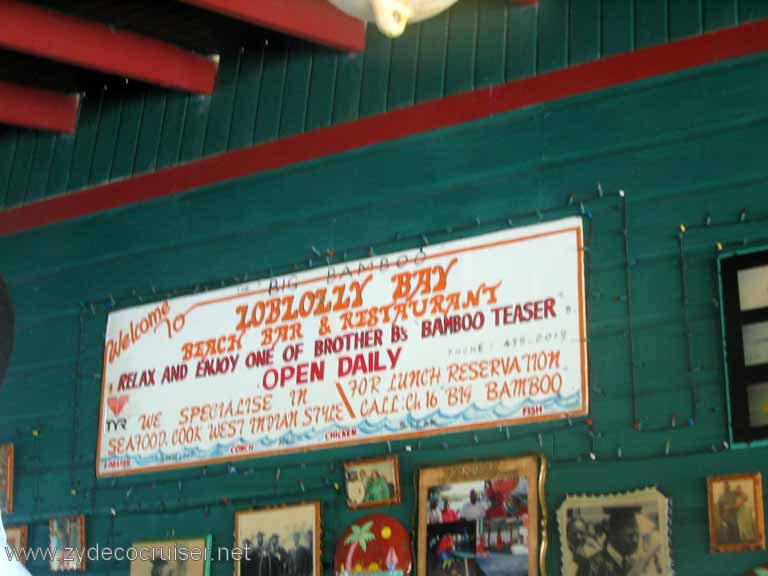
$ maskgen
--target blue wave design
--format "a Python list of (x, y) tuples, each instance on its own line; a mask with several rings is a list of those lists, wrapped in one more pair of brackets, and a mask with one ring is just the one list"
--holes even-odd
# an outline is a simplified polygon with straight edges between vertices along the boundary
[[(494, 427), (493, 419), (509, 419), (522, 414), (526, 407), (542, 407), (546, 413), (573, 410), (581, 406), (581, 393), (578, 391), (568, 396), (557, 395), (542, 401), (535, 401), (529, 398), (511, 405), (498, 404), (484, 409), (473, 402), (461, 412), (454, 414), (446, 413), (439, 409), (418, 418), (411, 413), (404, 414), (402, 418), (396, 421), (389, 420), (384, 416), (378, 420), (365, 419), (357, 427), (357, 438), (367, 438), (395, 433), (443, 428), (470, 423), (488, 423), (488, 427)], [(209, 448), (188, 447), (176, 452), (166, 452), (161, 450), (145, 455), (113, 456), (100, 459), (103, 466), (130, 458), (134, 469), (176, 462), (181, 463), (191, 461), (225, 457), (230, 455), (232, 447), (239, 444), (271, 449), (277, 447), (290, 447), (315, 443), (321, 441), (329, 433), (349, 430), (349, 427), (334, 424), (320, 428), (312, 428), (300, 433), (290, 430), (277, 437), (263, 436), (257, 439), (250, 439), (241, 437), (226, 444), (219, 442)], [(254, 451), (252, 455), (257, 456), (259, 451)]]

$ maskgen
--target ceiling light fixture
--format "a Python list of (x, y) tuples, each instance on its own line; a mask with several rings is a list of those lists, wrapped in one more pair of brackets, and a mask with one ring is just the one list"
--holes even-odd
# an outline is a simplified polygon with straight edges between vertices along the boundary
[(434, 16), (452, 6), (458, 0), (328, 0), (334, 5), (351, 16), (369, 21), (375, 21), (380, 31), (387, 36), (392, 38), (400, 36), (404, 31), (407, 24), (413, 22), (418, 22)]

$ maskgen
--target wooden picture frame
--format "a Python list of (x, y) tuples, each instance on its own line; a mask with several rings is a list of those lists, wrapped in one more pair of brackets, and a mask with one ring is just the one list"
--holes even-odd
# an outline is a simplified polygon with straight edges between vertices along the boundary
[(762, 480), (761, 472), (707, 477), (707, 484), (710, 548), (712, 552), (739, 552), (765, 549), (765, 525)]
[(577, 576), (584, 573), (597, 574), (673, 574), (670, 538), (670, 509), (668, 500), (657, 488), (647, 488), (624, 493), (567, 496), (558, 509), (557, 520), (561, 544), (562, 576)]
[(447, 563), (458, 562), (466, 574), (473, 564), (481, 568), (486, 561), (496, 562), (496, 573), (536, 575), (546, 573), (545, 560), (547, 544), (547, 514), (544, 493), (546, 474), (546, 458), (539, 453), (514, 458), (462, 463), (421, 469), (419, 473), (418, 500), (418, 528), (417, 573), (421, 576), (442, 575)]
[[(298, 551), (304, 542), (312, 541), (312, 549), (309, 553), (311, 560), (311, 571), (304, 568), (295, 571), (300, 576), (320, 576), (322, 572), (321, 549), (321, 502), (304, 503), (259, 509), (236, 511), (235, 516), (235, 549), (244, 550), (247, 544), (250, 548), (249, 558), (244, 557), (240, 562), (235, 562), (235, 576), (244, 576), (240, 566), (247, 562), (274, 561), (295, 561), (306, 568), (309, 559)], [(281, 545), (281, 538), (283, 543), (290, 543), (288, 549)], [(271, 544), (277, 535), (277, 547)], [(267, 551), (271, 548), (276, 551), (272, 554)]]
[[(345, 479), (348, 508), (353, 509), (360, 509), (399, 504), (401, 500), (401, 495), (399, 473), (399, 459), (395, 456), (389, 456), (344, 463)], [(374, 473), (378, 478), (373, 478)]]
[(14, 448), (13, 444), (0, 444), (0, 511), (4, 514), (8, 514), (13, 512), (13, 500), (14, 492), (13, 488), (14, 480)]
[[(211, 572), (212, 550), (212, 535), (187, 538), (176, 537), (172, 538), (136, 542), (132, 546), (140, 555), (136, 560), (130, 561), (130, 576), (152, 576), (153, 560), (175, 565), (183, 564), (183, 575), (188, 576), (210, 576)], [(142, 555), (150, 560), (141, 560), (141, 550), (156, 550), (161, 553), (156, 552), (153, 559), (148, 551)], [(199, 549), (202, 553), (201, 560), (192, 560), (190, 552), (195, 551), (194, 556), (199, 556)], [(185, 550), (187, 554), (180, 554), (179, 550)]]
[[(54, 518), (49, 520), (49, 548), (53, 552), (50, 562), (50, 572), (84, 572), (86, 568), (87, 558), (84, 553), (86, 548), (85, 515)], [(83, 554), (80, 559), (71, 551), (78, 550)]]
[[(22, 565), (26, 565), (27, 561), (27, 556), (21, 552), (28, 548), (28, 525), (20, 525), (18, 526), (6, 526), (5, 529), (7, 542), (7, 546), (16, 551), (18, 560)], [(5, 553), (1, 549), (0, 553)]]

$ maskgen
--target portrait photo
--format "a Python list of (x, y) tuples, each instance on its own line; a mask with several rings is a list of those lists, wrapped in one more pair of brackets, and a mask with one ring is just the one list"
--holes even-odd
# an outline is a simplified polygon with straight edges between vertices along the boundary
[(140, 558), (130, 563), (130, 576), (210, 576), (211, 553), (206, 553), (211, 546), (212, 536), (191, 539), (179, 539), (137, 542), (132, 545), (137, 551), (146, 550), (142, 555), (147, 561)]
[(244, 549), (248, 546), (248, 552), (239, 562), (235, 562), (235, 576), (319, 576), (321, 570), (320, 547), (320, 502), (236, 512), (235, 520), (236, 548)]
[[(21, 552), (28, 547), (28, 526), (9, 526), (5, 528), (6, 534), (7, 547), (16, 552), (16, 558), (22, 565), (26, 564), (27, 557)], [(0, 553), (5, 553), (4, 551), (0, 550)]]
[(85, 571), (86, 563), (85, 555), (78, 563), (78, 557), (73, 551), (86, 549), (85, 530), (85, 516), (74, 516), (53, 519), (49, 520), (49, 538), (52, 555), (50, 562), (50, 572), (64, 572)]
[(0, 512), (5, 514), (13, 512), (13, 495), (14, 461), (14, 449), (12, 444), (4, 444), (0, 446)]
[(567, 576), (660, 576), (672, 573), (669, 536), (669, 507), (667, 498), (655, 488), (650, 488), (623, 494), (592, 496), (568, 496), (558, 510), (558, 523), (562, 554), (562, 575)]
[(541, 483), (545, 468), (544, 460), (536, 455), (522, 458), (470, 463), (422, 469), (419, 477), (418, 574), (429, 576), (519, 576), (539, 574), (541, 558), (544, 552), (540, 547), (541, 540), (538, 529), (541, 515), (546, 512), (540, 509)]
[(707, 479), (710, 538), (710, 547), (713, 552), (735, 552), (765, 549), (764, 514), (762, 491), (762, 478), (760, 473), (708, 477)]
[(363, 508), (396, 504), (400, 502), (399, 465), (397, 456), (345, 463), (345, 475), (348, 506), (352, 509)]

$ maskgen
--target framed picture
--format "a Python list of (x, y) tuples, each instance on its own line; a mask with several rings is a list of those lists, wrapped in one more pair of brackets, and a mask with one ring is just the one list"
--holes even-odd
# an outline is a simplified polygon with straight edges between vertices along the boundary
[(645, 576), (661, 576), (673, 573), (669, 537), (669, 507), (667, 498), (654, 487), (628, 493), (596, 496), (568, 496), (558, 510), (558, 522), (562, 555), (562, 575), (567, 576), (579, 576), (587, 574), (641, 574)]
[(322, 569), (320, 554), (321, 530), (320, 502), (313, 502), (298, 505), (237, 512), (235, 518), (235, 547), (244, 550), (244, 556), (241, 561), (235, 563), (237, 576), (256, 576), (282, 574), (289, 574), (297, 576), (320, 576)]
[[(26, 565), (27, 558), (23, 551), (27, 549), (28, 545), (28, 526), (10, 526), (5, 528), (7, 544), (8, 548), (14, 550), (16, 553), (16, 558), (22, 565)], [(0, 553), (4, 553), (1, 549)]]
[(73, 516), (51, 519), (49, 523), (49, 535), (51, 555), (50, 566), (51, 572), (66, 572), (85, 571), (87, 559), (84, 554), (85, 544), (85, 516)]
[(707, 478), (710, 540), (710, 547), (713, 552), (734, 552), (765, 549), (765, 538), (762, 478), (760, 473), (753, 473), (711, 477)]
[(13, 512), (14, 449), (13, 444), (4, 444), (0, 446), (0, 512), (7, 514)]
[(382, 458), (346, 463), (345, 467), (345, 474), (348, 506), (352, 509), (364, 508), (396, 504), (400, 502), (399, 464), (397, 457), (386, 457)]
[(187, 539), (174, 539), (153, 541), (137, 542), (133, 546), (139, 553), (139, 557), (130, 563), (130, 576), (210, 576), (211, 557), (210, 550), (212, 543), (211, 535), (202, 537)]
[(722, 253), (718, 257), (721, 303), (720, 307), (724, 346), (724, 360), (728, 397), (730, 445), (740, 446), (768, 444), (768, 289), (768, 247), (763, 246)]
[(419, 497), (417, 574), (424, 576), (474, 576), (480, 574), (487, 576), (519, 576), (536, 575), (545, 572), (546, 530), (540, 530), (547, 523), (543, 492), (546, 469), (546, 461), (543, 456), (531, 455), (518, 458), (473, 462), (421, 469), (419, 475)]

